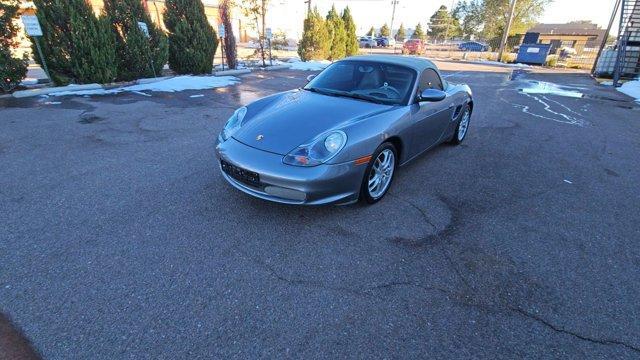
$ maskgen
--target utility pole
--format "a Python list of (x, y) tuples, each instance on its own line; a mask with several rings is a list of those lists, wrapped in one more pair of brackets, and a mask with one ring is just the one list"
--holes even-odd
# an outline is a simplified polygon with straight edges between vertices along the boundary
[(307, 0), (303, 2), (307, 4), (307, 10), (309, 14), (311, 11), (311, 0)]
[(502, 38), (499, 49), (497, 62), (501, 62), (503, 54), (508, 38), (508, 37), (515, 13), (515, 9), (517, 0), (511, 0), (510, 10), (509, 11), (508, 20)]
[(393, 28), (395, 16), (396, 6), (399, 2), (399, 0), (392, 0), (392, 4), (393, 6), (392, 10), (392, 14), (390, 26), (390, 37), (394, 39), (394, 45), (393, 47), (394, 51), (394, 55), (395, 53), (396, 46), (395, 39), (395, 38), (393, 30), (395, 28)]

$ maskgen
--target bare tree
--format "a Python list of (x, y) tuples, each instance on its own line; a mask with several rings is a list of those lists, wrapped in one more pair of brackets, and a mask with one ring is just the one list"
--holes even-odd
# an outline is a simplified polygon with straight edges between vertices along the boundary
[(244, 0), (242, 3), (242, 10), (245, 16), (252, 20), (256, 29), (258, 33), (259, 43), (259, 50), (263, 65), (266, 66), (265, 45), (265, 20), (268, 3), (268, 0)]
[(219, 7), (220, 11), (220, 15), (221, 21), (225, 29), (224, 44), (225, 55), (228, 65), (230, 69), (236, 69), (237, 65), (237, 54), (236, 43), (231, 22), (231, 10), (233, 6), (233, 0), (221, 0)]

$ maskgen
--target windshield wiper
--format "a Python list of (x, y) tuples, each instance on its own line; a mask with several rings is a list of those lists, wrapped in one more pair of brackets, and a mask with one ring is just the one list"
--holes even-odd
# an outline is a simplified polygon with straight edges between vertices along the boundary
[(387, 104), (387, 101), (384, 100), (376, 97), (362, 94), (344, 91), (336, 91), (335, 93), (340, 95), (341, 96), (353, 98), (357, 99), (376, 103), (381, 104)]
[(344, 91), (327, 89), (323, 88), (318, 88), (311, 87), (302, 89), (322, 94), (324, 95), (342, 97), (347, 97), (370, 102), (381, 104), (388, 104), (388, 102), (382, 99), (372, 96)]
[(311, 87), (304, 87), (303, 90), (305, 90), (321, 94), (331, 96), (339, 96), (333, 92), (326, 89)]

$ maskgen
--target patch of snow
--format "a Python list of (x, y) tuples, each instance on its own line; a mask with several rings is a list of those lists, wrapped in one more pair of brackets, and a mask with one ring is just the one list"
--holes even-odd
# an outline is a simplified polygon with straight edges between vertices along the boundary
[(627, 95), (636, 99), (636, 101), (640, 102), (640, 80), (636, 80), (632, 81), (629, 81), (625, 83), (617, 89), (619, 91)]
[(607, 86), (613, 86), (613, 81), (604, 81), (600, 83), (600, 85)]
[(566, 88), (553, 83), (546, 82), (540, 81), (528, 81), (529, 86), (520, 90), (526, 94), (546, 94), (577, 98), (582, 98), (583, 94), (580, 92), (566, 89)]
[[(70, 90), (52, 93), (51, 96), (69, 96), (67, 95), (76, 96), (83, 96), (100, 95), (104, 95), (115, 94), (123, 91), (119, 89), (94, 89), (92, 90)], [(72, 88), (72, 85), (67, 86)]]
[(299, 61), (289, 62), (291, 66), (289, 70), (308, 71), (320, 71), (326, 68), (331, 62), (327, 60), (315, 61), (316, 60), (305, 61), (307, 62)]
[(26, 86), (27, 85), (34, 85), (38, 84), (38, 79), (36, 78), (31, 78), (27, 77), (21, 81), (21, 84)]
[(52, 93), (53, 96), (62, 96), (73, 95), (77, 96), (94, 95), (108, 95), (128, 91), (147, 96), (152, 96), (141, 91), (175, 92), (187, 90), (199, 90), (223, 87), (235, 85), (241, 80), (232, 76), (196, 76), (186, 75), (165, 79), (157, 82), (141, 84), (130, 86), (108, 89), (80, 90), (73, 90), (74, 85), (68, 85), (69, 90), (60, 92)]
[(48, 101), (44, 103), (47, 105), (60, 105), (61, 103), (62, 102), (52, 101)]
[(480, 64), (495, 65), (510, 67), (523, 68), (527, 68), (532, 66), (530, 65), (519, 63), (504, 63), (496, 61), (484, 60), (478, 60), (476, 61), (467, 61), (467, 62)]
[(197, 98), (204, 97), (204, 94), (198, 94), (194, 95), (191, 95), (190, 98)]
[(218, 77), (214, 76), (196, 76), (187, 75), (183, 76), (178, 76), (157, 82), (146, 84), (140, 84), (121, 88), (125, 91), (149, 91), (174, 92), (188, 90), (198, 90), (224, 87), (234, 85), (241, 81), (239, 79), (232, 76), (222, 76)]

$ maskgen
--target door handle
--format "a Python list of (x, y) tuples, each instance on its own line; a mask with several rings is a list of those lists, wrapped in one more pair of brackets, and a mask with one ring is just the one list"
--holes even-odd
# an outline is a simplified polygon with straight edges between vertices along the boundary
[(455, 105), (453, 104), (449, 104), (448, 109), (450, 109), (454, 108)]

